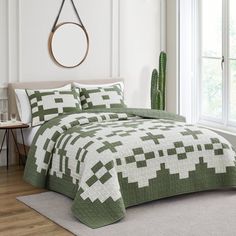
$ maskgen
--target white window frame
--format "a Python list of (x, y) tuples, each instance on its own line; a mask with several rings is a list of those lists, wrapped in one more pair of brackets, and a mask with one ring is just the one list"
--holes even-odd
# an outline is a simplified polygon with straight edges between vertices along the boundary
[(191, 89), (192, 93), (191, 100), (192, 107), (191, 114), (189, 114), (190, 119), (188, 121), (192, 123), (197, 123), (197, 124), (232, 133), (236, 133), (236, 121), (229, 120), (229, 81), (230, 79), (228, 74), (229, 72), (229, 61), (236, 58), (229, 58), (229, 28), (228, 30), (229, 22), (229, 0), (222, 0), (222, 9), (223, 13), (222, 16), (223, 20), (222, 25), (222, 40), (222, 56), (224, 56), (224, 70), (222, 71), (223, 75), (222, 101), (222, 119), (218, 119), (211, 117), (205, 116), (201, 114), (202, 109), (202, 105), (201, 98), (202, 100), (201, 81), (201, 61), (203, 57), (202, 53), (201, 38), (202, 40), (201, 29), (201, 1), (205, 0), (192, 0), (192, 18), (193, 16), (192, 25), (193, 29), (192, 36), (192, 44), (195, 49), (192, 53), (191, 64), (191, 69), (193, 76), (191, 82)]

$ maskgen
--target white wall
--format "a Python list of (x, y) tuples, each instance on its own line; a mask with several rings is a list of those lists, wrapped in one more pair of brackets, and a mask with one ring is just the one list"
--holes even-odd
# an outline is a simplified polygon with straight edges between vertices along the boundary
[(7, 83), (8, 77), (8, 69), (7, 44), (8, 46), (7, 42), (8, 38), (7, 36), (8, 32), (6, 25), (7, 25), (6, 9), (6, 2), (2, 1), (0, 1), (0, 84), (2, 84), (3, 85)]
[(121, 28), (120, 33), (121, 37), (120, 52), (120, 72), (122, 77), (126, 78), (126, 96), (129, 106), (136, 107), (150, 107), (150, 79), (151, 73), (154, 67), (157, 67), (159, 54), (161, 49), (160, 40), (160, 1), (154, 0), (121, 0)]
[[(129, 106), (149, 106), (149, 91), (150, 73), (153, 68), (157, 66), (160, 49), (160, 0), (98, 0), (100, 1), (87, 0), (75, 1), (90, 37), (90, 49), (89, 54), (86, 60), (80, 67), (73, 69), (63, 69), (54, 64), (50, 58), (48, 53), (47, 42), (50, 31), (58, 11), (61, 2), (57, 0), (44, 1), (34, 0), (1, 0), (1, 4), (6, 5), (1, 15), (6, 21), (2, 22), (1, 33), (4, 39), (9, 39), (9, 61), (8, 65), (0, 63), (5, 70), (9, 65), (9, 72), (5, 72), (4, 78), (8, 78), (9, 82), (18, 81), (55, 80), (65, 79), (94, 78), (117, 76), (125, 77), (127, 85), (127, 101)], [(61, 20), (76, 20), (73, 14), (73, 11), (68, 1), (63, 11)], [(7, 54), (4, 50), (0, 60), (6, 62)], [(6, 29), (7, 21), (10, 27)], [(141, 99), (136, 99), (138, 94)], [(9, 34), (6, 36), (7, 29)]]
[[(115, 77), (120, 76), (125, 78), (125, 91), (126, 101), (129, 107), (149, 107), (150, 87), (150, 78), (152, 69), (157, 66), (160, 49), (161, 40), (160, 27), (161, 22), (160, 11), (161, 0), (85, 0), (75, 1), (84, 24), (90, 36), (90, 50), (86, 60), (80, 67), (73, 69), (63, 69), (54, 64), (50, 58), (48, 52), (47, 43), (49, 34), (59, 9), (61, 1), (55, 0), (46, 1), (34, 0), (0, 0), (0, 85), (10, 82), (23, 81), (37, 81), (83, 79), (90, 79)], [(63, 11), (61, 20), (75, 20), (73, 11), (68, 0)], [(0, 157), (0, 164), (4, 158)]]
[[(90, 49), (88, 57), (82, 65), (74, 69), (65, 69), (57, 66), (51, 59), (48, 54), (47, 42), (49, 33), (56, 17), (61, 1), (55, 0), (46, 1), (34, 0), (26, 0), (21, 1), (20, 12), (21, 15), (20, 46), (21, 51), (20, 56), (20, 63), (21, 67), (20, 76), (20, 81), (39, 80), (61, 80), (67, 78), (79, 78), (83, 76), (88, 77), (107, 77), (111, 76), (111, 64), (112, 60), (111, 55), (111, 47), (112, 43), (111, 36), (111, 27), (112, 21), (111, 6), (112, 0), (103, 0), (95, 1), (93, 0), (75, 1), (84, 24), (89, 32), (90, 40)], [(60, 20), (61, 21), (77, 21), (74, 14), (70, 1), (66, 1)]]
[(167, 111), (175, 113), (179, 112), (178, 102), (179, 98), (178, 93), (178, 72), (179, 74), (178, 67), (178, 37), (179, 39), (178, 30), (178, 0), (166, 0), (166, 34), (166, 49), (168, 57), (167, 64)]

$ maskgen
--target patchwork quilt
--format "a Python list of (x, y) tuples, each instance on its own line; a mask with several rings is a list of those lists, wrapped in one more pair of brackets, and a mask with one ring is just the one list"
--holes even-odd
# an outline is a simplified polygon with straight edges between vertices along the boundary
[(49, 121), (42, 126), (37, 133), (32, 143), (25, 168), (24, 179), (35, 186), (42, 187), (61, 193), (73, 199), (72, 212), (80, 221), (92, 228), (98, 228), (116, 222), (125, 216), (125, 211), (127, 207), (158, 199), (186, 193), (236, 186), (236, 155), (230, 143), (212, 131), (185, 123), (183, 117), (159, 111), (141, 109), (129, 109), (112, 109), (83, 111), (60, 116)]

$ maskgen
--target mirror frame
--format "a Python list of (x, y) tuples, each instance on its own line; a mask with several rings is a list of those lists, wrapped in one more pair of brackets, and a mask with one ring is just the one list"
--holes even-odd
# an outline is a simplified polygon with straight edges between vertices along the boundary
[[(65, 22), (58, 24), (55, 28), (50, 34), (48, 42), (49, 53), (53, 61), (58, 65), (64, 68), (74, 68), (79, 66), (84, 62), (88, 55), (89, 47), (89, 37), (87, 32), (85, 28), (81, 25), (77, 23), (73, 22)], [(66, 66), (59, 62), (56, 58), (53, 52), (52, 45), (53, 38), (56, 31), (61, 27), (68, 24), (72, 24), (75, 25), (81, 29), (84, 33), (86, 37), (87, 45), (86, 53), (85, 54), (81, 61), (75, 65), (71, 66)]]

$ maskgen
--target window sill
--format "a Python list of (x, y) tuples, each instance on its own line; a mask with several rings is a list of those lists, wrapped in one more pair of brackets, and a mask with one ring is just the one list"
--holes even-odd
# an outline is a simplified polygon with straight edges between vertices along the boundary
[(201, 121), (197, 123), (197, 125), (202, 127), (205, 128), (209, 129), (213, 131), (221, 133), (232, 136), (236, 137), (236, 128), (234, 127), (229, 127), (217, 124), (213, 124), (210, 122)]

